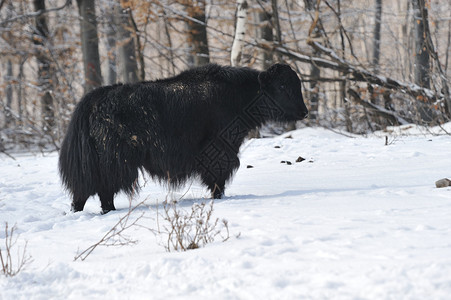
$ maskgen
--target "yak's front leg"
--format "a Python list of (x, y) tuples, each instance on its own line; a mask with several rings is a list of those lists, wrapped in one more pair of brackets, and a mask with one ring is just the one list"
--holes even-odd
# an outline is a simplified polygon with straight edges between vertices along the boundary
[(224, 195), (225, 186), (225, 182), (220, 182), (212, 185), (209, 185), (208, 188), (210, 189), (211, 193), (211, 198), (214, 199), (221, 199)]
[(101, 192), (99, 193), (100, 203), (101, 201), (102, 214), (105, 214), (109, 212), (109, 211), (116, 210), (114, 204), (114, 193), (112, 192)]
[(212, 199), (221, 199), (224, 195), (225, 187), (225, 183), (233, 174), (240, 164), (237, 154), (235, 153), (224, 151), (213, 160), (211, 160), (209, 164), (204, 166), (202, 177), (201, 175), (203, 181), (207, 186), (211, 192)]

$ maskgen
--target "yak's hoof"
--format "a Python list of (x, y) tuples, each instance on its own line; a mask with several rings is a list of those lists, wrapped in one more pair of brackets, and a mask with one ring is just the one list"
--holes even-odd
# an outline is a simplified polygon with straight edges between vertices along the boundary
[(78, 212), (83, 211), (83, 208), (78, 207), (72, 203), (71, 206), (71, 212), (75, 213)]
[(116, 210), (115, 208), (111, 208), (109, 209), (102, 209), (101, 214), (104, 215), (111, 211)]
[(222, 192), (215, 193), (217, 192), (213, 193), (212, 198), (215, 199), (220, 199), (224, 197), (224, 193)]

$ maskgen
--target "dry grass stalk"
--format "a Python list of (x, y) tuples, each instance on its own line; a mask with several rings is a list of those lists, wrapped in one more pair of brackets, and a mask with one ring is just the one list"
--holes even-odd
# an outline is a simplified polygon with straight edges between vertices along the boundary
[(209, 243), (212, 243), (218, 235), (224, 241), (229, 239), (228, 221), (224, 219), (220, 221), (219, 218), (213, 218), (213, 211), (214, 201), (198, 203), (193, 204), (190, 211), (186, 211), (179, 208), (177, 201), (165, 201), (163, 204), (163, 213), (157, 212), (157, 217), (161, 216), (165, 222), (161, 229), (157, 218), (158, 228), (155, 234), (166, 237), (163, 245), (168, 252), (173, 251), (185, 251), (202, 247)]
[[(3, 250), (0, 246), (0, 258), (1, 270), (3, 274), (7, 277), (12, 277), (16, 275), (29, 263), (31, 263), (32, 259), (26, 252), (27, 246), (27, 241), (22, 249), (18, 246), (16, 247), (18, 237), (15, 233), (17, 229), (16, 225), (10, 228), (7, 222), (5, 222), (5, 247)], [(16, 254), (15, 255), (12, 248), (17, 248)]]

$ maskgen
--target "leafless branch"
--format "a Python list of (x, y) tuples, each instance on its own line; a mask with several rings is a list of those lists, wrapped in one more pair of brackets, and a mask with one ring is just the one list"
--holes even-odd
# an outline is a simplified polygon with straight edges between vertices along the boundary
[(74, 261), (79, 259), (83, 261), (99, 246), (120, 246), (136, 244), (138, 241), (133, 239), (128, 236), (124, 235), (125, 230), (126, 231), (133, 226), (137, 226), (138, 221), (143, 217), (144, 213), (139, 214), (135, 219), (131, 220), (131, 215), (133, 211), (142, 206), (147, 199), (132, 207), (130, 202), (130, 206), (128, 212), (122, 217), (118, 221), (100, 240), (83, 251), (79, 253), (74, 257)]
[[(52, 8), (44, 10), (39, 10), (39, 11), (21, 15), (10, 18), (0, 22), (0, 27), (12, 22), (22, 19), (30, 18), (34, 18), (50, 12), (58, 11), (63, 9), (71, 3), (71, 0), (66, 0), (66, 1), (62, 6), (54, 8)], [(2, 6), (4, 2), (5, 1), (2, 1)]]
[(27, 247), (27, 241), (22, 250), (17, 246), (17, 257), (14, 258), (13, 248), (16, 248), (18, 236), (14, 234), (17, 228), (15, 224), (10, 230), (7, 222), (5, 222), (5, 247), (3, 250), (0, 246), (0, 258), (1, 270), (4, 275), (8, 277), (12, 277), (18, 274), (26, 265), (32, 261), (32, 257), (28, 255), (26, 251)]
[(7, 0), (1, 0), (0, 5), (0, 10), (1, 10), (6, 1)]
[(394, 79), (374, 74), (367, 70), (357, 67), (341, 58), (332, 50), (323, 46), (318, 43), (313, 41), (312, 44), (315, 48), (333, 59), (333, 61), (328, 59), (315, 57), (304, 54), (282, 47), (276, 47), (275, 51), (279, 52), (295, 60), (306, 63), (310, 63), (322, 68), (326, 68), (342, 72), (343, 73), (352, 75), (354, 81), (368, 82), (374, 84), (390, 89), (400, 91), (409, 95), (415, 98), (426, 99), (433, 101), (441, 100), (445, 96), (442, 94), (435, 94), (432, 90), (415, 85), (416, 84), (407, 83)]

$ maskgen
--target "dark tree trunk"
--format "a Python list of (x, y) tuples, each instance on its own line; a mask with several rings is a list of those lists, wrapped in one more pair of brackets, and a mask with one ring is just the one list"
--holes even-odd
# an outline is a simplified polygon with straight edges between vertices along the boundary
[[(427, 39), (430, 37), (426, 36), (431, 33), (427, 31), (428, 21), (428, 12), (424, 1), (420, 0), (412, 0), (415, 44), (415, 58), (414, 73), (415, 83), (420, 86), (426, 88), (430, 88), (430, 55), (428, 49)], [(418, 103), (417, 108), (421, 120), (428, 123), (434, 120), (433, 112), (427, 105), (423, 105), (423, 103)]]
[(138, 68), (137, 61), (136, 57), (135, 40), (131, 33), (131, 29), (133, 26), (128, 10), (120, 7), (117, 15), (117, 38), (119, 46), (118, 49), (118, 54), (120, 62), (120, 70), (119, 74), (122, 82), (129, 83), (133, 83), (138, 81)]
[[(187, 21), (188, 32), (188, 36), (187, 40), (190, 49), (190, 53), (188, 61), (190, 65), (195, 66), (200, 66), (209, 63), (209, 50), (208, 43), (206, 26), (192, 20)], [(181, 2), (185, 5), (188, 16), (201, 22), (204, 23), (206, 22), (205, 8), (206, 5), (205, 0), (194, 1), (190, 0), (185, 0)]]
[[(282, 35), (281, 31), (280, 24), (278, 9), (278, 1), (276, 0), (271, 0), (272, 12), (272, 22), (275, 32), (275, 41), (280, 45), (278, 46), (282, 46), (283, 42), (282, 41)], [(280, 54), (276, 52), (276, 57), (279, 62), (283, 59), (282, 58)]]
[[(350, 111), (351, 107), (350, 103), (345, 99), (347, 98), (346, 91), (346, 80), (344, 80), (339, 82), (339, 86), (340, 102), (344, 107), (345, 111), (344, 113), (346, 126), (348, 132), (353, 132), (353, 123), (351, 119), (351, 113)], [(341, 0), (337, 0), (337, 13), (336, 13), (340, 27), (341, 52), (342, 59), (345, 59), (346, 49), (345, 45), (344, 30), (342, 26), (341, 11)], [(340, 76), (341, 78), (345, 77), (345, 73), (341, 73)]]
[(116, 16), (118, 8), (118, 5), (115, 5), (108, 10), (107, 17), (107, 23), (105, 28), (107, 37), (107, 59), (108, 63), (107, 74), (107, 84), (111, 85), (117, 83), (117, 60), (116, 37), (117, 29), (116, 20)]
[(12, 78), (13, 76), (12, 63), (11, 59), (8, 59), (6, 64), (6, 74), (4, 78), (6, 85), (5, 91), (6, 101), (5, 122), (5, 128), (9, 127), (13, 121), (12, 112), (12, 104), (13, 92), (13, 88), (11, 84)]
[[(446, 72), (446, 68), (443, 70), (438, 54), (433, 42), (432, 37), (430, 30), (428, 15), (427, 7), (424, 0), (418, 0), (419, 6), (421, 10), (421, 14), (422, 18), (424, 33), (424, 37), (428, 54), (432, 62), (435, 62), (435, 66), (439, 74), (439, 77), (441, 80), (442, 85), (441, 90), (444, 96), (445, 110), (448, 114), (448, 116), (451, 116), (451, 99), (450, 90), (448, 84)], [(447, 57), (445, 59), (447, 62)], [(446, 61), (445, 64), (446, 67)]]
[(174, 76), (176, 71), (174, 70), (176, 69), (175, 64), (174, 53), (172, 39), (169, 28), (169, 25), (170, 21), (169, 21), (165, 10), (163, 10), (163, 15), (164, 29), (167, 40), (167, 46), (169, 50), (169, 60), (167, 60), (168, 63), (167, 68), (168, 72), (170, 69), (169, 75)]
[(414, 16), (413, 18), (414, 22), (415, 34), (415, 64), (414, 69), (415, 79), (415, 83), (421, 86), (421, 87), (430, 88), (430, 81), (429, 68), (430, 70), (429, 54), (427, 50), (425, 29), (423, 20), (422, 13), (426, 13), (425, 19), (428, 20), (427, 13), (427, 9), (428, 8), (424, 7), (424, 2), (420, 0), (412, 0), (413, 12)]
[(24, 70), (24, 65), (27, 59), (26, 57), (24, 58), (22, 57), (20, 61), (19, 67), (18, 82), (17, 96), (19, 125), (21, 126), (23, 125), (23, 121), (27, 118), (24, 100), (23, 94), (23, 90)]
[[(51, 90), (51, 77), (54, 72), (51, 67), (51, 61), (45, 54), (44, 48), (49, 47), (48, 39), (49, 33), (46, 14), (42, 14), (36, 17), (35, 22), (35, 30), (33, 38), (33, 42), (37, 47), (37, 52), (36, 57), (38, 65), (38, 82), (41, 92), (41, 110), (43, 122), (42, 124), (44, 132), (51, 132), (55, 125), (55, 116), (54, 111), (53, 98), (50, 92)], [(36, 12), (46, 10), (45, 0), (33, 0), (34, 9)]]
[(376, 0), (376, 5), (375, 24), (374, 33), (373, 54), (373, 66), (375, 73), (377, 73), (379, 69), (380, 53), (381, 31), (382, 8), (382, 0)]
[[(258, 12), (258, 21), (260, 25), (259, 28), (259, 34), (258, 32), (260, 38), (264, 44), (272, 44), (274, 40), (274, 37), (272, 23), (272, 14), (264, 8), (262, 12)], [(274, 62), (273, 54), (274, 55), (273, 51), (265, 48), (262, 52), (262, 66), (264, 70), (268, 69)], [(262, 0), (262, 3), (267, 3), (269, 0)]]
[(138, 80), (140, 81), (144, 81), (145, 79), (145, 66), (144, 59), (143, 48), (141, 45), (140, 36), (137, 25), (136, 24), (134, 20), (133, 15), (131, 10), (128, 11), (129, 17), (129, 21), (131, 26), (131, 30), (133, 34), (133, 38), (135, 45), (135, 54), (137, 57), (137, 62), (139, 62), (139, 71), (137, 72)]
[(97, 87), (101, 86), (102, 82), (99, 53), (98, 44), (97, 24), (95, 10), (95, 0), (77, 0), (80, 18), (81, 40), (83, 57), (85, 78), (85, 93), (86, 93)]

